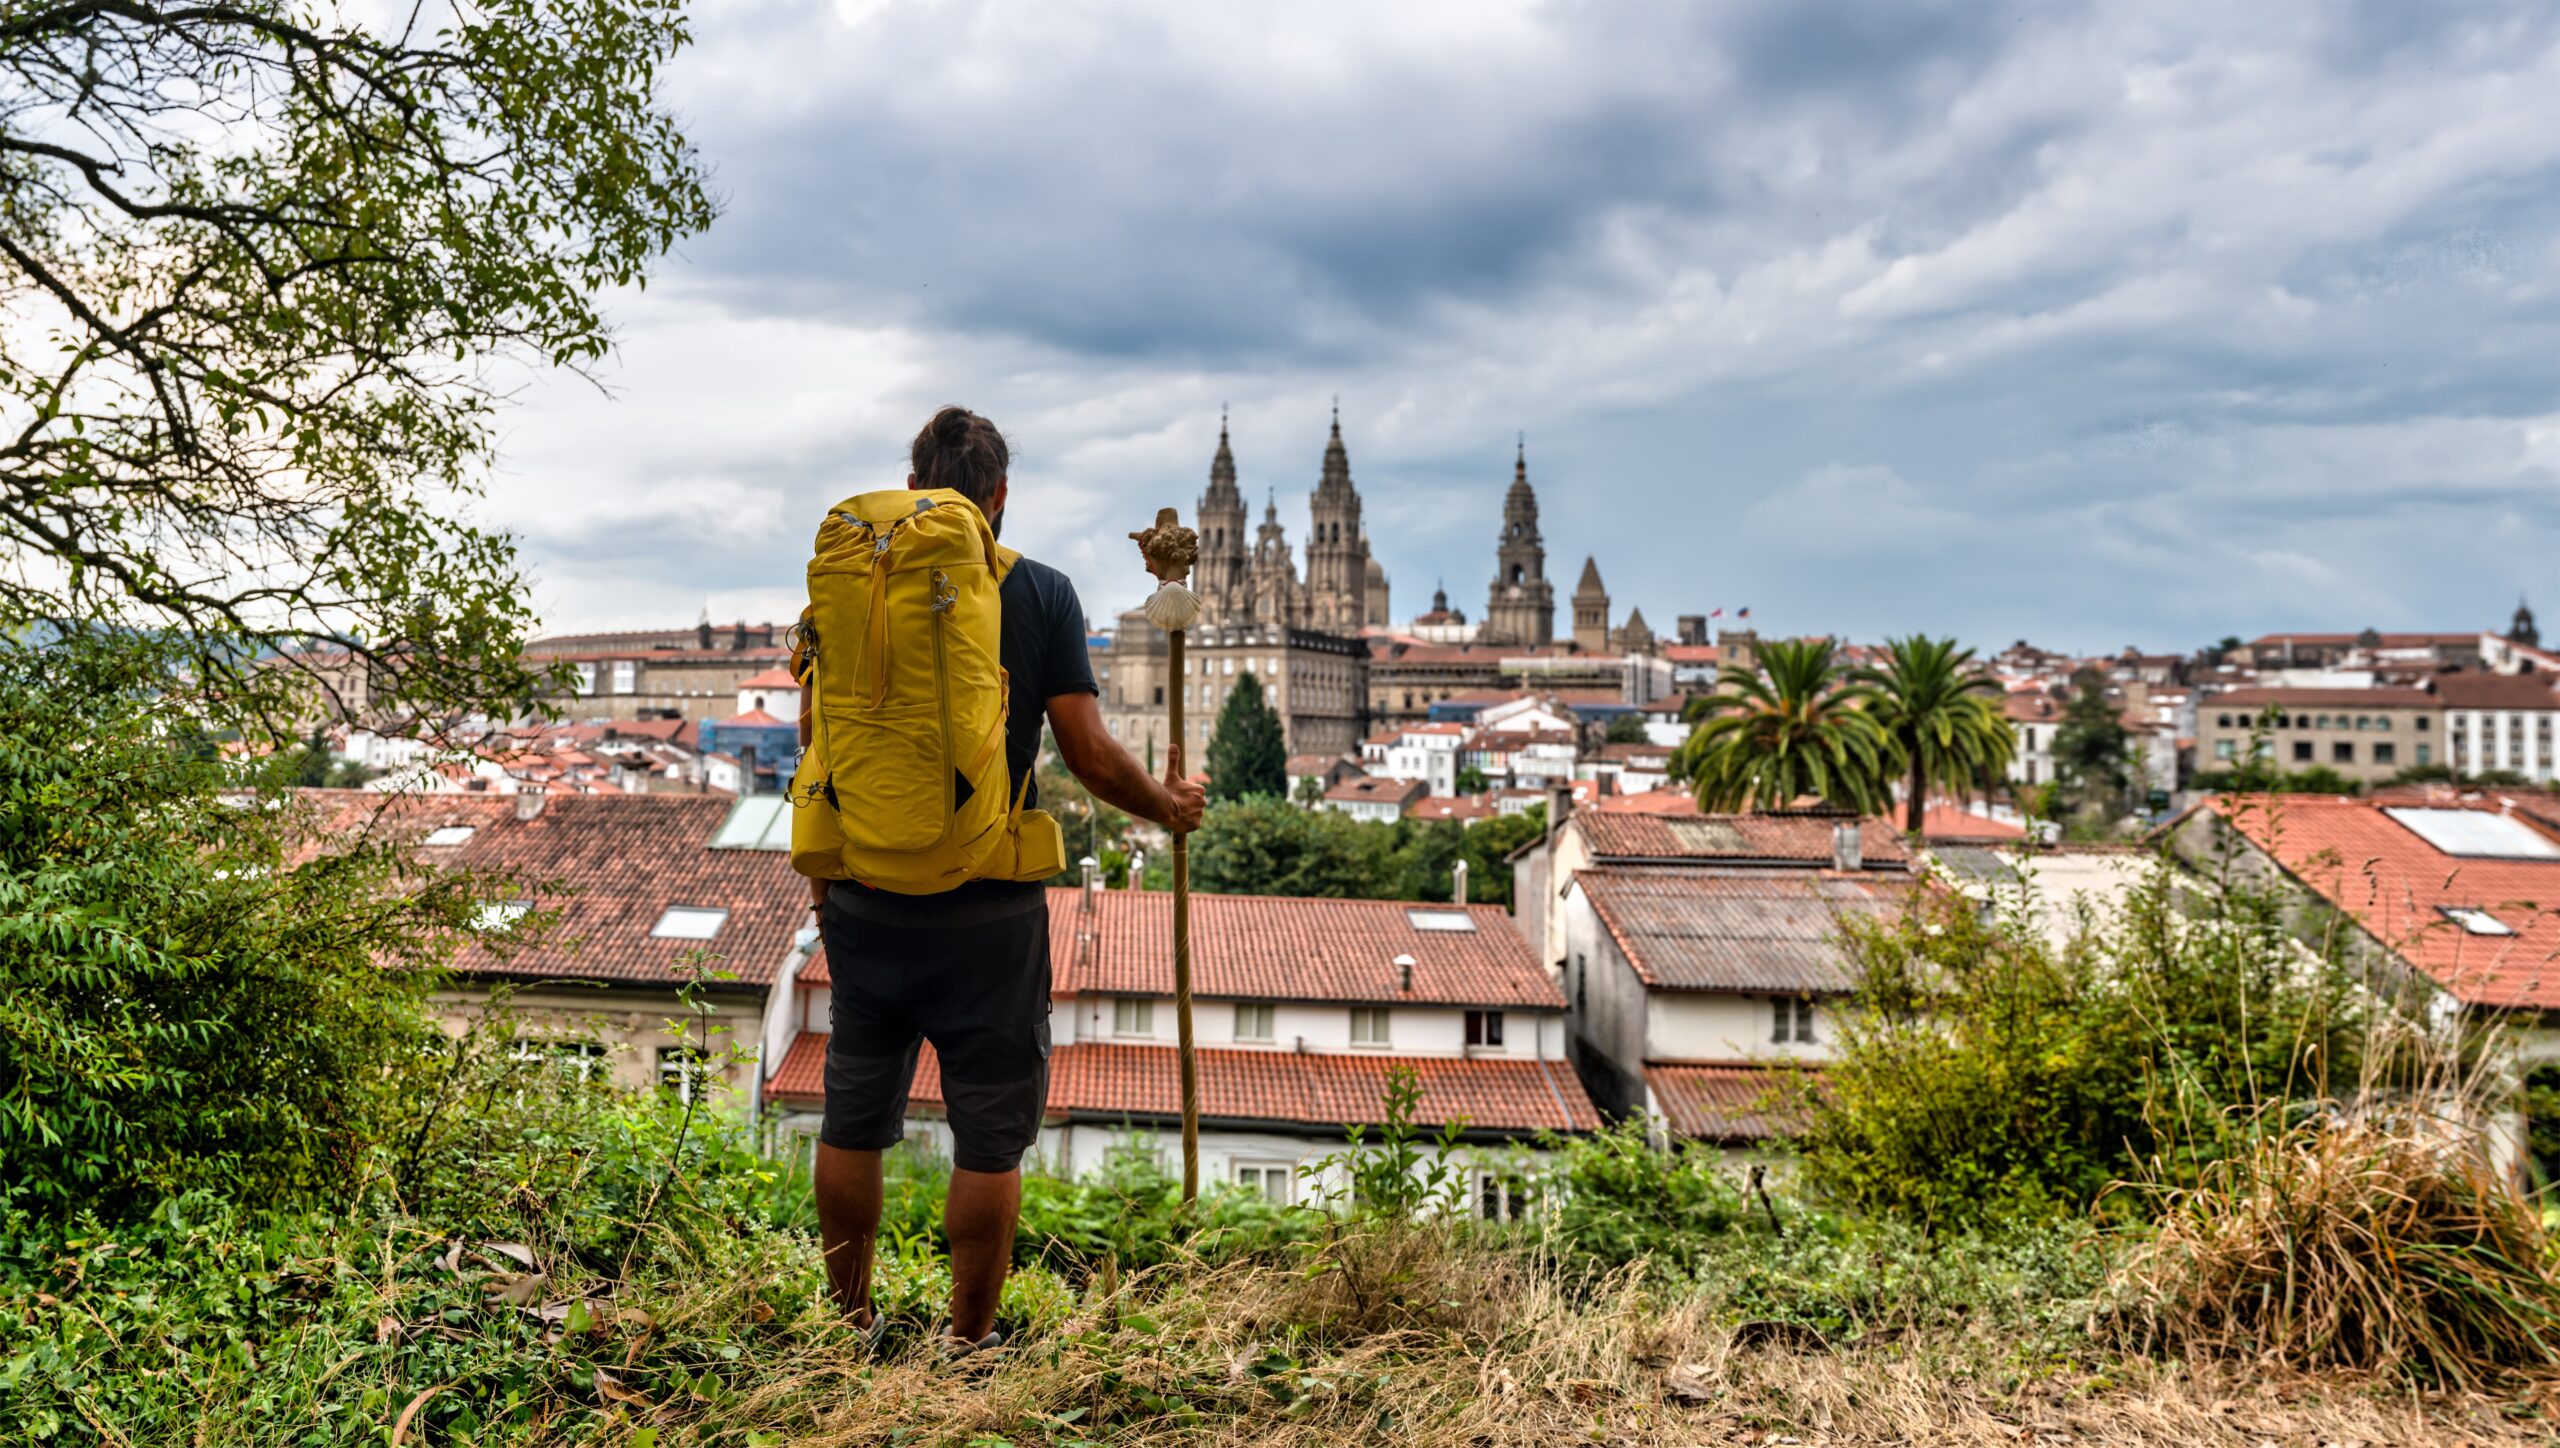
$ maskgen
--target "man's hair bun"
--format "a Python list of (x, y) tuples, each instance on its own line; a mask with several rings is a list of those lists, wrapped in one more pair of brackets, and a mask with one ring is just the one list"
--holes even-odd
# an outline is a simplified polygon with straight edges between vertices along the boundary
[(958, 405), (941, 408), (917, 435), (911, 446), (911, 469), (920, 487), (956, 489), (984, 511), (1009, 469), (1009, 449), (1000, 431), (986, 418)]

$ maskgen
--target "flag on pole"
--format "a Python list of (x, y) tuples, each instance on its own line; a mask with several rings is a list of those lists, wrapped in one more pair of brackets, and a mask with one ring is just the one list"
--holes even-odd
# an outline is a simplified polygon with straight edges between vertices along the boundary
[(1740, 619), (1748, 619), (1751, 614), (1751, 610), (1748, 606), (1738, 610), (1737, 617)]
[(1711, 610), (1709, 617), (1710, 619), (1723, 617), (1724, 610), (1720, 607)]

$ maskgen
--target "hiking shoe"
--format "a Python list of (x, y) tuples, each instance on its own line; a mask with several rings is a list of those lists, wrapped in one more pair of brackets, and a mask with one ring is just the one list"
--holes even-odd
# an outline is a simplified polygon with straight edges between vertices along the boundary
[(1006, 1335), (1000, 1328), (992, 1330), (983, 1337), (973, 1341), (950, 1334), (947, 1329), (939, 1336), (939, 1349), (945, 1361), (956, 1362), (972, 1358), (980, 1358), (1002, 1347), (1006, 1340)]

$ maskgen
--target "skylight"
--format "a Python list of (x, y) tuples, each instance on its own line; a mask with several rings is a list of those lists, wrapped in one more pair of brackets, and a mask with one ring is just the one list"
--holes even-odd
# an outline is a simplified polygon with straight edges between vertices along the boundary
[(2385, 809), (2384, 813), (2424, 839), (2442, 853), (2463, 857), (2560, 860), (2560, 845), (2513, 817), (2476, 810), (2409, 807)]
[(652, 931), (652, 938), (706, 941), (715, 938), (724, 924), (729, 912), (723, 908), (669, 906)]
[(710, 841), (710, 848), (786, 851), (790, 846), (792, 812), (789, 796), (778, 794), (744, 796), (738, 800)]
[(453, 825), (436, 829), (424, 837), (422, 844), (428, 847), (448, 847), (461, 845), (469, 841), (476, 832), (476, 825)]
[(2516, 932), (2487, 911), (2471, 907), (2440, 907), (2440, 913), (2461, 926), (2470, 935), (2496, 937), (2513, 936)]
[(1463, 911), (1407, 909), (1409, 924), (1417, 931), (1474, 932), (1477, 927), (1471, 916)]
[(531, 909), (530, 901), (503, 901), (482, 904), (475, 913), (474, 928), (480, 932), (504, 932)]

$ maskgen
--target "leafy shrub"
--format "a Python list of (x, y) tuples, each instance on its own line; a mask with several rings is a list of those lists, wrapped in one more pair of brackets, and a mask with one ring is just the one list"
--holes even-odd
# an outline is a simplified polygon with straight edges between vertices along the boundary
[(189, 721), (160, 700), (168, 676), (148, 650), (78, 635), (46, 647), (0, 641), (0, 978), (0, 1157), (9, 1163), (7, 1190), (33, 1209), (58, 1216), (90, 1205), (109, 1218), (142, 1212), (161, 1196), (208, 1188), (244, 1202), (282, 1202), (343, 1186), (400, 1101), (393, 1067), (412, 1054), (425, 1029), (418, 1000), (472, 906), (468, 881), (408, 877), (396, 852), (363, 843), (301, 859), (295, 815), (274, 794), (224, 792), (236, 781), (210, 749), (188, 750)]
[(2353, 1085), (2363, 1064), (2367, 1001), (2334, 939), (2301, 948), (2288, 899), (2231, 883), (2185, 912), (2165, 864), (2134, 890), (2121, 911), (2058, 950), (2019, 911), (1983, 912), (1958, 898), (1920, 897), (1898, 918), (1844, 927), (1860, 982), (1821, 1090), (1806, 1097), (1809, 1126), (1800, 1144), (1808, 1182), (1832, 1201), (1944, 1229), (2076, 1214), (2094, 1205), (2131, 1211), (2140, 1203), (2105, 1191), (2152, 1162), (2181, 1182), (2232, 1145), (2223, 1128), (2232, 1106), (2269, 1100), (2322, 1101)]
[(1610, 1126), (1590, 1137), (1548, 1140), (1545, 1186), (1555, 1204), (1547, 1227), (1558, 1251), (1597, 1265), (1615, 1267), (1641, 1259), (1678, 1272), (1688, 1272), (1714, 1248), (1714, 1239), (1749, 1226), (1751, 1203), (1714, 1148), (1679, 1142), (1659, 1151), (1648, 1142), (1643, 1122), (1630, 1120)]

